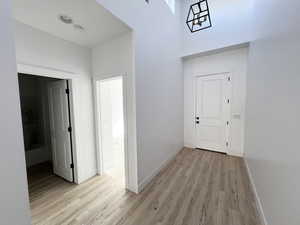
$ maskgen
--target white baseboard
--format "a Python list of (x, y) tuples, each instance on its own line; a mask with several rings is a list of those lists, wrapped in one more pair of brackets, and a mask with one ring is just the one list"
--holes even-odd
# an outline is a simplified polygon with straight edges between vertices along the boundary
[(239, 157), (243, 158), (244, 156), (244, 154), (242, 152), (229, 150), (228, 155), (233, 156)]
[(195, 148), (195, 146), (193, 144), (189, 143), (184, 143), (184, 147), (187, 148)]
[(166, 160), (157, 168), (148, 176), (139, 183), (138, 188), (138, 193), (142, 192), (143, 190), (147, 185), (148, 184), (152, 181), (154, 177), (158, 175), (158, 173), (168, 165), (177, 155), (183, 148), (180, 149), (173, 154), (170, 158)]
[(252, 175), (248, 164), (246, 159), (244, 157), (244, 160), (247, 171), (250, 181), (252, 188), (253, 192), (254, 190), (255, 199), (257, 210), (259, 214), (260, 220), (262, 224), (263, 225), (268, 225), (264, 212), (262, 206), (261, 201), (258, 195), (257, 191)]

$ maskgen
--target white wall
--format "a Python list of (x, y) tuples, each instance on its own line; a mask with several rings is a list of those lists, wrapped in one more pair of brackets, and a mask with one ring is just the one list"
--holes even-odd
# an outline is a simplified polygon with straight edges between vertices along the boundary
[(232, 0), (228, 1), (220, 0), (208, 0), (208, 5), (209, 5), (212, 23), (212, 27), (195, 33), (191, 33), (185, 22), (187, 17), (189, 8), (192, 3), (197, 2), (196, 0), (182, 0), (182, 7), (181, 11), (182, 15), (181, 24), (183, 44), (182, 55), (185, 56), (226, 47), (248, 42), (252, 39), (251, 20), (252, 4), (252, 0)]
[(93, 77), (103, 79), (108, 78), (126, 73), (131, 77), (133, 77), (133, 37), (132, 32), (128, 32), (113, 39), (104, 43), (99, 44), (92, 49), (92, 61)]
[(96, 0), (115, 15), (120, 18), (134, 30), (134, 39), (136, 103), (136, 116), (138, 163), (138, 180), (140, 189), (146, 184), (165, 162), (174, 156), (183, 146), (183, 90), (182, 67), (180, 57), (180, 45), (181, 35), (179, 9), (179, 1), (176, 2), (175, 16), (164, 1), (152, 1), (148, 4), (142, 0), (131, 0), (129, 5), (127, 1), (111, 0)]
[[(73, 91), (74, 115), (75, 129), (75, 142), (77, 153), (75, 156), (75, 162), (78, 166), (78, 182), (80, 183), (96, 174), (95, 147), (94, 139), (93, 108), (92, 93), (91, 70), (91, 53), (89, 49), (77, 45), (60, 39), (21, 23), (15, 21), (15, 39), (18, 68), (18, 72), (29, 73), (38, 73), (38, 75), (49, 76), (59, 78), (67, 78), (72, 79)], [(33, 65), (36, 71), (31, 71)]]
[(1, 188), (0, 191), (0, 212), (1, 224), (11, 224), (30, 225), (30, 215), (26, 174), (23, 140), (21, 121), (21, 115), (19, 97), (17, 90), (18, 90), (17, 74), (13, 38), (13, 25), (10, 20), (11, 16), (11, 1), (6, 1), (0, 1), (0, 25), (1, 29), (0, 42), (0, 65), (1, 71), (0, 94), (0, 107), (1, 111), (0, 122), (0, 140), (1, 146), (0, 169)]
[(195, 115), (194, 114), (194, 80), (196, 76), (220, 73), (224, 73), (225, 72), (230, 74), (232, 85), (231, 112), (230, 111), (231, 119), (229, 141), (229, 154), (231, 155), (242, 156), (244, 152), (243, 144), (244, 134), (244, 120), (246, 88), (247, 59), (248, 57), (248, 47), (240, 48), (240, 49), (224, 51), (219, 53), (210, 55), (188, 58), (184, 60), (184, 144), (188, 147), (195, 147), (193, 144), (195, 143), (194, 128)]
[(110, 41), (104, 43), (100, 45), (94, 47), (92, 51), (92, 58), (93, 76), (95, 81), (121, 75), (124, 76), (124, 81), (126, 88), (126, 101), (127, 127), (127, 132), (128, 138), (127, 142), (128, 156), (128, 160), (130, 163), (128, 165), (128, 172), (130, 175), (128, 182), (128, 188), (133, 191), (137, 191), (137, 158), (136, 135), (136, 116), (135, 89), (134, 66), (134, 55), (133, 36), (131, 32), (129, 32), (118, 37)]
[[(257, 40), (251, 44), (249, 58), (249, 69), (247, 83), (245, 154), (266, 219), (269, 225), (280, 225), (285, 224), (298, 225), (300, 221), (299, 207), (300, 197), (299, 179), (300, 163), (299, 142), (300, 106), (299, 102), (300, 90), (299, 62), (300, 44), (299, 12), (300, 2), (292, 0), (283, 1), (271, 0), (255, 0), (255, 10), (253, 15), (256, 19), (256, 28)], [(279, 15), (284, 12), (284, 21)]]

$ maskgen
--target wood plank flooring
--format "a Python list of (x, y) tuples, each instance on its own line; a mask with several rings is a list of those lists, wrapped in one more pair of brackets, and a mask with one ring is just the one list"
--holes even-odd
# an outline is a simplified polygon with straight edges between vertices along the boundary
[(124, 190), (117, 182), (108, 177), (95, 177), (80, 185), (73, 185), (53, 175), (46, 176), (30, 180), (29, 187), (32, 215), (32, 224), (37, 225), (164, 225), (260, 225), (255, 206), (254, 197), (244, 164), (242, 159), (205, 151), (188, 149), (183, 149), (176, 157), (139, 195), (134, 194)]

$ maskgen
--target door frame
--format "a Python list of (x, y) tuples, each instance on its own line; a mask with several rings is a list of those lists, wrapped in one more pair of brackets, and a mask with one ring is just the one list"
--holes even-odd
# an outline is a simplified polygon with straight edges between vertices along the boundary
[(73, 171), (73, 182), (77, 184), (79, 184), (78, 175), (78, 166), (77, 151), (75, 137), (76, 129), (75, 125), (74, 114), (73, 85), (73, 79), (72, 77), (77, 74), (72, 72), (59, 69), (56, 68), (46, 67), (38, 65), (29, 64), (18, 62), (17, 63), (17, 72), (23, 74), (27, 74), (44, 77), (61, 79), (67, 81), (68, 81), (69, 90), (69, 102), (70, 122), (72, 127), (71, 138), (72, 139), (71, 144), (71, 152), (74, 166)]
[(98, 78), (94, 77), (93, 80), (94, 107), (94, 116), (96, 124), (95, 126), (96, 142), (97, 169), (97, 171), (100, 176), (103, 175), (104, 171), (103, 166), (103, 153), (101, 137), (101, 129), (100, 125), (101, 119), (101, 114), (98, 102), (99, 102), (98, 95), (98, 85), (97, 87), (98, 82), (102, 82), (114, 80), (122, 78), (123, 90), (123, 107), (124, 129), (124, 154), (125, 184), (125, 188), (129, 190), (129, 180), (130, 175), (129, 171), (128, 142), (128, 126), (127, 97), (127, 83), (126, 74), (124, 75), (117, 75), (106, 78)]
[[(228, 107), (226, 111), (226, 115), (227, 121), (230, 123), (226, 126), (225, 124), (225, 140), (228, 144), (229, 145), (224, 145), (225, 147), (224, 152), (229, 155), (231, 146), (230, 139), (230, 133), (232, 121), (231, 115), (232, 95), (232, 85), (233, 73), (229, 72), (218, 72), (216, 73), (198, 74), (193, 76), (193, 90), (192, 88), (193, 96), (193, 119), (194, 121), (196, 116), (197, 102), (197, 95), (196, 97), (197, 89), (197, 78), (202, 77), (207, 77), (217, 75), (223, 75), (229, 77), (229, 79), (227, 83), (227, 96), (229, 100), (229, 101)], [(193, 130), (194, 128), (193, 136), (194, 148), (198, 148), (195, 146), (196, 140), (196, 125), (194, 122)]]

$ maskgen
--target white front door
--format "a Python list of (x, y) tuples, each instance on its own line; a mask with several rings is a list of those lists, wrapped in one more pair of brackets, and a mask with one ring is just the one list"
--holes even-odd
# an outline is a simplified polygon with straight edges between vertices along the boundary
[(196, 148), (204, 149), (226, 153), (228, 145), (228, 134), (230, 101), (229, 97), (230, 91), (230, 79), (227, 74), (220, 75), (200, 76), (196, 78), (196, 87), (195, 122), (195, 144)]
[(70, 124), (69, 119), (68, 96), (66, 92), (67, 87), (67, 83), (64, 79), (60, 81), (56, 81), (49, 83), (48, 88), (49, 109), (51, 137), (53, 164), (54, 173), (59, 176), (60, 176), (69, 181), (73, 182), (72, 160), (71, 144), (70, 133), (68, 129)]

